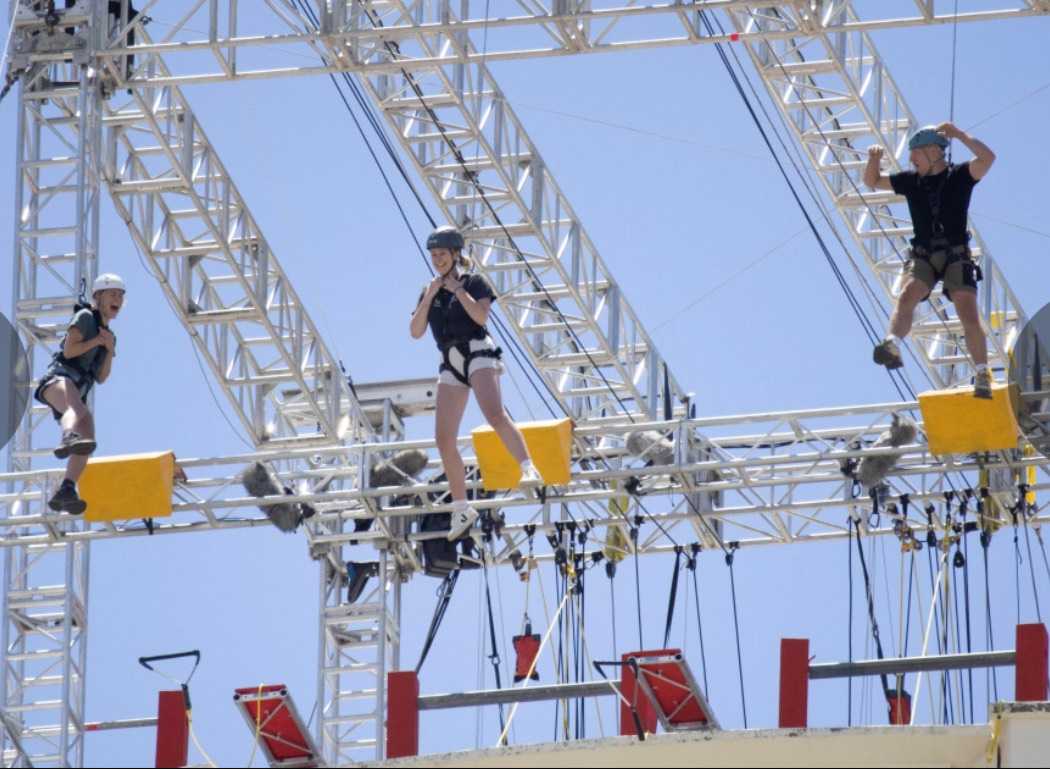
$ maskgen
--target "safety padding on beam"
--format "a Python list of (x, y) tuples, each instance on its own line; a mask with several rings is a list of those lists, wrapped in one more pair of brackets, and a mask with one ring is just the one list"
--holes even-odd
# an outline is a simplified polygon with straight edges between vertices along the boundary
[(1017, 387), (1005, 384), (993, 384), (993, 399), (981, 399), (974, 397), (972, 387), (924, 392), (918, 396), (930, 449), (936, 455), (958, 454), (1015, 449), (1019, 441), (1019, 429), (1016, 418)]
[(129, 519), (166, 517), (172, 515), (172, 496), (175, 468), (175, 454), (170, 452), (164, 452), (94, 458), (90, 460), (78, 484), (80, 496), (87, 504), (85, 518), (90, 521), (103, 522)]
[[(566, 485), (571, 477), (571, 453), (573, 424), (571, 420), (567, 419), (523, 423), (517, 424), (523, 435), (531, 458), (546, 485)], [(472, 430), (472, 438), (482, 477), (483, 487), (490, 491), (515, 488), (521, 480), (521, 469), (494, 430), (488, 425)]]

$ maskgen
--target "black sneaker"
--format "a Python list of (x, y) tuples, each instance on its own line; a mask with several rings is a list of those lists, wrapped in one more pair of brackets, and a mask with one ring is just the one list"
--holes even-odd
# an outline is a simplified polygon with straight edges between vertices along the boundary
[(54, 455), (59, 459), (66, 459), (70, 454), (81, 455), (88, 455), (94, 452), (97, 446), (94, 440), (84, 438), (74, 431), (64, 431), (60, 444), (54, 451)]
[(82, 515), (86, 509), (86, 503), (80, 499), (77, 493), (75, 484), (67, 480), (62, 482), (59, 488), (49, 501), (48, 505), (54, 512), (64, 512), (75, 515)]
[(886, 339), (874, 348), (873, 355), (874, 362), (885, 367), (890, 370), (901, 368), (903, 363), (898, 346), (894, 341)]

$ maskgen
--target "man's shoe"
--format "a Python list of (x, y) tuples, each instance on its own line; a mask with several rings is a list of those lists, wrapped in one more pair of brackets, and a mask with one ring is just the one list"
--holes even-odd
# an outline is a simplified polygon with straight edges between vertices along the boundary
[(875, 363), (885, 366), (889, 371), (903, 367), (903, 363), (898, 346), (893, 340), (886, 339), (874, 348), (873, 355), (873, 359)]

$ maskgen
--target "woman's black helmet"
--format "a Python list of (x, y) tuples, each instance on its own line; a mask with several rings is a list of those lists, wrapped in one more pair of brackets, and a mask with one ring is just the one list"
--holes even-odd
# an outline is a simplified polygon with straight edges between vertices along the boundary
[(462, 250), (465, 245), (464, 238), (457, 228), (451, 225), (444, 225), (435, 229), (429, 236), (426, 243), (426, 247), (428, 250), (436, 248), (444, 248), (452, 250)]

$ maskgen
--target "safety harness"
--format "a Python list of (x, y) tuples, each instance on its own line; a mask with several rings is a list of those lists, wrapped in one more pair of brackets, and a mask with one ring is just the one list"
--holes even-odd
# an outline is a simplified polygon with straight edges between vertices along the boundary
[(470, 345), (472, 341), (480, 341), (488, 338), (486, 334), (478, 339), (459, 339), (448, 342), (441, 346), (442, 361), (439, 370), (449, 372), (461, 383), (469, 386), (469, 378), (470, 364), (477, 358), (489, 358), (502, 359), (502, 350), (498, 347), (487, 349), (472, 351)]
[[(912, 251), (915, 257), (930, 263), (937, 280), (943, 280), (950, 266), (959, 261), (964, 261), (964, 282), (975, 284), (984, 278), (979, 266), (972, 259), (972, 253), (968, 244), (951, 246), (945, 234), (944, 224), (941, 218), (944, 190), (953, 167), (949, 166), (943, 173), (943, 177), (935, 189), (927, 191), (927, 199), (931, 212), (933, 236), (928, 247), (913, 242)], [(933, 260), (941, 254), (945, 255), (943, 267), (938, 270)], [(968, 268), (973, 271), (970, 275), (965, 274)], [(967, 241), (972, 236), (967, 231)]]

